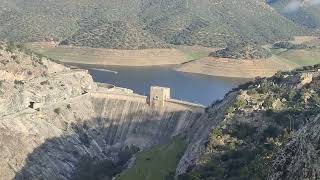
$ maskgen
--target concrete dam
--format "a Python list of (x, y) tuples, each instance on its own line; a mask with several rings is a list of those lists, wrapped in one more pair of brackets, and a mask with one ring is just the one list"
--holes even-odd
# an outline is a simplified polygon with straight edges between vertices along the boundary
[(82, 91), (61, 101), (55, 102), (39, 101), (36, 91), (32, 97), (18, 99), (28, 99), (23, 103), (29, 106), (14, 113), (3, 115), (0, 122), (0, 135), (1, 139), (0, 150), (5, 153), (0, 154), (5, 161), (0, 162), (0, 179), (66, 179), (70, 178), (75, 169), (75, 164), (80, 161), (82, 157), (89, 156), (98, 159), (106, 159), (111, 157), (113, 152), (122, 147), (134, 145), (142, 149), (166, 142), (175, 136), (179, 135), (185, 137), (186, 143), (190, 144), (176, 172), (183, 172), (197, 157), (201, 147), (205, 142), (208, 129), (207, 118), (203, 106), (182, 101), (175, 100), (170, 98), (170, 89), (159, 87), (151, 87), (149, 97), (132, 93), (130, 90), (103, 84), (99, 84), (87, 79), (87, 72), (65, 72), (60, 80), (56, 73), (54, 80), (59, 79), (59, 83), (65, 79), (66, 74), (73, 77), (78, 77)]

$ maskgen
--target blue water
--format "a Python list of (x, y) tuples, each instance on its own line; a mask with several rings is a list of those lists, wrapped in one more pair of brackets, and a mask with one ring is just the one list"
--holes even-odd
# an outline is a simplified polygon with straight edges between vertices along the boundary
[(118, 72), (117, 74), (101, 70), (93, 69), (89, 69), (90, 74), (92, 75), (95, 81), (113, 84), (120, 87), (128, 88), (139, 94), (148, 95), (150, 86), (162, 86), (171, 88), (171, 96), (176, 99), (188, 101), (205, 105), (209, 105), (215, 100), (222, 99), (227, 92), (241, 84), (246, 82), (246, 79), (225, 78), (179, 72), (175, 71), (170, 67), (166, 66), (144, 67), (127, 67), (107, 66), (106, 69)]

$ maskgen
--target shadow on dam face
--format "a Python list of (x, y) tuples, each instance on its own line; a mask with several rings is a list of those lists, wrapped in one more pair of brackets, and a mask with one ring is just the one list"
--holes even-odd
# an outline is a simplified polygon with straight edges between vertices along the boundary
[[(36, 148), (28, 155), (24, 167), (14, 176), (14, 180), (52, 179), (70, 179), (77, 170), (77, 165), (88, 158), (100, 161), (103, 160), (114, 160), (115, 154), (125, 147), (133, 145), (143, 149), (158, 144), (165, 143), (176, 135), (186, 136), (188, 129), (192, 128), (193, 124), (202, 115), (188, 111), (174, 112), (166, 112), (159, 114), (159, 112), (151, 112), (147, 113), (143, 111), (137, 111), (120, 118), (121, 120), (115, 118), (97, 117), (87, 120), (79, 120), (66, 126), (65, 135), (49, 139)], [(186, 123), (181, 125), (180, 120)]]

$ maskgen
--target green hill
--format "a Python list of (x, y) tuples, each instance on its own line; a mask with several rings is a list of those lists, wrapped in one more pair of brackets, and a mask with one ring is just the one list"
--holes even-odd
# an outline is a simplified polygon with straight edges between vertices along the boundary
[(124, 21), (117, 21), (105, 22), (103, 21), (98, 23), (98, 25), (92, 26), (86, 26), (82, 27), (71, 37), (61, 42), (60, 45), (70, 45), (83, 46), (97, 48), (103, 48), (126, 49), (134, 49), (157, 48), (161, 48), (170, 47), (166, 43), (162, 41), (148, 32), (144, 30), (139, 26), (134, 25)]
[[(108, 0), (81, 0), (77, 1), (65, 0), (17, 0), (13, 2), (6, 0), (0, 2), (0, 37), (23, 42), (30, 41), (38, 41), (46, 39), (55, 39), (59, 41), (67, 40), (73, 45), (115, 48), (126, 48), (131, 49), (161, 47), (165, 44), (186, 45), (199, 45), (211, 47), (224, 47), (228, 42), (241, 41), (246, 41), (262, 43), (288, 39), (294, 35), (305, 34), (307, 30), (298, 26), (275, 11), (266, 3), (262, 0), (244, 0), (240, 1), (232, 0), (154, 0), (122, 0), (118, 1)], [(132, 46), (138, 39), (141, 45)], [(115, 34), (115, 37), (107, 38), (108, 34)], [(119, 45), (127, 42), (128, 45)], [(117, 43), (111, 42), (116, 39)], [(104, 24), (99, 23), (95, 22), (104, 22)]]

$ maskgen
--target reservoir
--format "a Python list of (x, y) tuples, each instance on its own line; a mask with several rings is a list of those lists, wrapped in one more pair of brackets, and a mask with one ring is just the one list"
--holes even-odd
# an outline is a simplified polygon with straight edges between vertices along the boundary
[(217, 77), (195, 74), (174, 71), (172, 67), (166, 66), (140, 67), (130, 67), (108, 66), (104, 69), (89, 69), (90, 74), (92, 75), (95, 81), (112, 84), (121, 87), (132, 89), (136, 93), (143, 95), (148, 95), (150, 86), (162, 86), (171, 88), (171, 95), (173, 99), (183, 100), (205, 105), (209, 105), (215, 100), (222, 99), (226, 93), (239, 85), (248, 81), (248, 79), (229, 78)]

